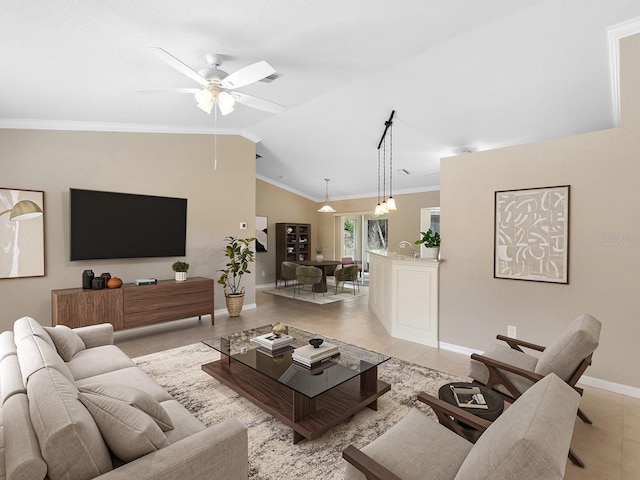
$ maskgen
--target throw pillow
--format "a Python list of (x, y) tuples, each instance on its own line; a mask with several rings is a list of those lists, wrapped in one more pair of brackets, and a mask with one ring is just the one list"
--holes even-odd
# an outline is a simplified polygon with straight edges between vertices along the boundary
[(78, 388), (81, 392), (101, 395), (119, 400), (142, 411), (151, 417), (164, 432), (174, 428), (173, 423), (169, 415), (159, 402), (146, 392), (137, 388), (121, 384), (88, 384)]
[(76, 353), (85, 349), (85, 345), (82, 339), (70, 328), (64, 325), (58, 325), (54, 327), (44, 327), (45, 331), (49, 334), (55, 346), (58, 353), (63, 359), (65, 362), (69, 362)]
[(78, 397), (92, 415), (108, 447), (118, 458), (126, 462), (132, 461), (147, 454), (160, 449), (169, 445), (167, 438), (157, 425), (150, 417), (140, 410), (119, 400), (104, 396), (90, 393), (79, 392)]

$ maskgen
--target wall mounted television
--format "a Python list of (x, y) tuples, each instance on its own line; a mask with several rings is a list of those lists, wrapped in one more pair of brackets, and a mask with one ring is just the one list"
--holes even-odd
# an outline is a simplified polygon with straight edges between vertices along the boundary
[(114, 259), (123, 258), (165, 257), (184, 256), (186, 249), (187, 199), (78, 189), (72, 188), (70, 192), (70, 260)]

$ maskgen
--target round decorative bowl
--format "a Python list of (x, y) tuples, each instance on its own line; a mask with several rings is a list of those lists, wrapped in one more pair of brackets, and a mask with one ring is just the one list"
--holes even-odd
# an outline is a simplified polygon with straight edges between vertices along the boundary
[(309, 342), (314, 348), (319, 348), (321, 344), (322, 344), (324, 340), (320, 338), (312, 338), (314, 339), (310, 339)]
[(123, 282), (120, 278), (116, 277), (113, 277), (109, 279), (107, 283), (107, 287), (111, 289), (119, 288), (122, 286)]

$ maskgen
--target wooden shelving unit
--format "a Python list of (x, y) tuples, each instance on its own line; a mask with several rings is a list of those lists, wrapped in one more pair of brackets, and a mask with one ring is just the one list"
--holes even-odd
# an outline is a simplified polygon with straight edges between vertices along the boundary
[(280, 280), (281, 274), (281, 263), (284, 261), (290, 261), (294, 262), (301, 261), (307, 261), (311, 259), (311, 229), (310, 224), (292, 223), (276, 223), (276, 278)]

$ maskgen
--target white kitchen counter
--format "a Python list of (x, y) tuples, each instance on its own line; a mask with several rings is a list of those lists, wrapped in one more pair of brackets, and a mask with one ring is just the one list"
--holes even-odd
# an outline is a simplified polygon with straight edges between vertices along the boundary
[(438, 348), (439, 281), (439, 260), (419, 258), (393, 253), (369, 251), (369, 305), (391, 336)]

